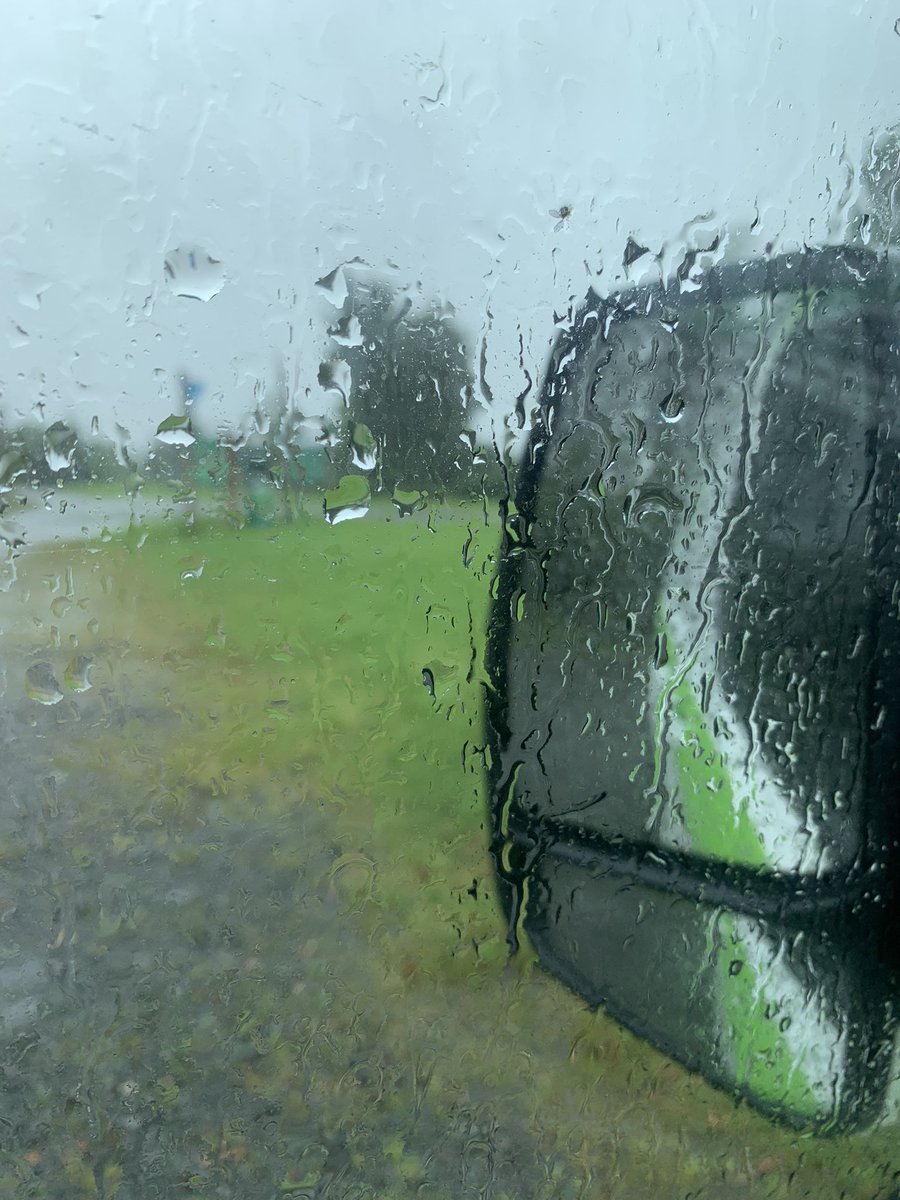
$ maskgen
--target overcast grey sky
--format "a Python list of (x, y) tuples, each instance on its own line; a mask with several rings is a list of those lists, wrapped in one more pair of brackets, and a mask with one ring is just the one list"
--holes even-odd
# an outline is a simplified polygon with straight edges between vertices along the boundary
[[(870, 0), (705, 3), (701, 0), (571, 3), (501, 0), (490, 3), (329, 3), (290, 0), (37, 0), (7, 7), (0, 53), (2, 180), (0, 188), (0, 402), (6, 414), (27, 413), (41, 401), (47, 418), (124, 425), (143, 444), (173, 407), (166, 380), (185, 367), (208, 385), (196, 418), (209, 429), (237, 424), (253, 405), (253, 383), (282, 355), (304, 413), (325, 412), (331, 403), (316, 383), (329, 307), (314, 281), (355, 256), (454, 304), (476, 340), (486, 336), (489, 383), (501, 410), (523, 389), (518, 331), (522, 331), (525, 369), (538, 374), (553, 335), (553, 316), (589, 287), (613, 287), (630, 234), (676, 265), (687, 241), (702, 245), (712, 229), (726, 234), (725, 254), (834, 239), (853, 191), (853, 172), (871, 132), (900, 121), (900, 7)], [(199, 246), (222, 264), (223, 287), (206, 302), (172, 294), (163, 271), (166, 254), (180, 246)]]

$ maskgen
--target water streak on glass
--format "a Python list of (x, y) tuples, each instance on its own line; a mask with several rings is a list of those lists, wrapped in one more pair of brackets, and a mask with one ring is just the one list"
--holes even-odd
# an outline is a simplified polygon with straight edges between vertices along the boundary
[(408, 1197), (563, 1200), (894, 1196), (900, 1180), (896, 930), (898, 218), (897, 12), (887, 6), (764, 2), (722, 14), (704, 3), (625, 5), (359, 6), (39, 0), (3, 14), (0, 232), (0, 1196), (53, 1198)]

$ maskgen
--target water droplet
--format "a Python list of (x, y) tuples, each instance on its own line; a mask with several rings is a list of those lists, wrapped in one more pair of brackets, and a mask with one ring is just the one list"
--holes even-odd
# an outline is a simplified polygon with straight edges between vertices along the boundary
[(71, 596), (59, 596), (54, 598), (50, 605), (50, 610), (55, 619), (61, 619), (72, 606), (73, 600)]
[(900, 17), (894, 22), (894, 32), (900, 37)]
[(77, 443), (77, 435), (63, 421), (57, 421), (45, 431), (43, 439), (44, 454), (48, 465), (52, 471), (62, 471), (70, 468), (73, 454)]
[(181, 572), (180, 577), (181, 581), (185, 581), (193, 579), (198, 579), (202, 576), (205, 565), (205, 559), (201, 558), (198, 564), (193, 564), (187, 567)]
[(729, 966), (729, 976), (735, 976), (739, 974), (743, 968), (744, 964), (743, 960), (733, 960)]
[(345, 404), (349, 403), (352, 379), (350, 366), (344, 360), (330, 360), (320, 364), (318, 375), (318, 383), (327, 391), (334, 391), (339, 393)]
[(27, 669), (25, 680), (25, 689), (28, 697), (38, 703), (49, 706), (59, 703), (63, 698), (63, 693), (53, 673), (52, 665), (47, 662), (37, 662)]
[(196, 440), (193, 434), (189, 418), (185, 415), (172, 414), (159, 424), (155, 436), (161, 441), (167, 444), (185, 446), (193, 444)]
[(265, 711), (268, 718), (283, 722), (288, 721), (292, 715), (292, 709), (289, 701), (278, 699), (271, 699), (267, 701)]
[(418, 73), (418, 84), (423, 89), (418, 98), (418, 102), (421, 108), (426, 111), (432, 111), (440, 106), (446, 106), (448, 102), (449, 83), (445, 70), (440, 64), (432, 62), (422, 63)]
[(668, 639), (666, 632), (656, 634), (654, 658), (654, 666), (656, 670), (660, 670), (669, 662)]
[(17, 480), (26, 472), (27, 466), (24, 454), (16, 449), (0, 454), (0, 492), (9, 491)]
[(76, 656), (68, 665), (64, 674), (64, 684), (71, 690), (77, 693), (89, 691), (92, 685), (90, 676), (93, 665), (92, 659), (82, 656)]
[(324, 503), (325, 520), (332, 525), (344, 521), (364, 517), (368, 511), (370, 496), (369, 482), (362, 476), (354, 475), (342, 477), (337, 487), (326, 492)]
[(680, 420), (684, 413), (685, 403), (683, 394), (674, 388), (660, 403), (659, 408), (664, 421), (672, 424), (676, 423)]
[(440, 705), (453, 704), (459, 695), (460, 673), (458, 665), (437, 660), (432, 660), (429, 664), (422, 668), (422, 682), (431, 697)]
[(255, 433), (259, 436), (264, 437), (270, 432), (271, 426), (271, 414), (261, 406), (257, 405), (252, 415), (252, 422)]
[(405, 490), (398, 487), (393, 492), (392, 501), (402, 518), (423, 509), (426, 503), (426, 494), (417, 490)]
[(316, 281), (316, 286), (335, 307), (342, 307), (346, 299), (348, 292), (346, 280), (342, 266), (340, 266)]
[(633, 237), (629, 236), (627, 240), (623, 256), (623, 266), (626, 270), (629, 267), (640, 258), (649, 252), (648, 247), (640, 245)]
[(679, 324), (678, 311), (673, 308), (664, 308), (658, 316), (658, 320), (662, 328), (669, 333), (674, 333)]
[(375, 862), (360, 853), (342, 855), (336, 859), (329, 873), (331, 887), (343, 895), (350, 905), (342, 915), (346, 915), (352, 912), (361, 912), (372, 897), (376, 875)]
[(352, 314), (339, 320), (328, 332), (334, 341), (343, 346), (354, 347), (361, 346), (363, 342), (360, 323), (357, 317)]
[(373, 470), (376, 465), (376, 455), (377, 447), (375, 439), (371, 431), (367, 425), (360, 423), (355, 423), (352, 430), (352, 457), (353, 465), (365, 471)]
[(478, 446), (478, 436), (475, 430), (469, 429), (464, 429), (459, 434), (459, 439), (468, 450), (471, 456), (473, 465), (484, 465), (486, 461)]
[(668, 527), (672, 528), (675, 515), (683, 510), (682, 502), (669, 489), (662, 487), (649, 486), (642, 488), (635, 488), (630, 491), (623, 504), (623, 515), (626, 526), (635, 526), (650, 515), (662, 517)]
[(177, 296), (207, 301), (219, 293), (224, 285), (225, 277), (221, 262), (211, 257), (206, 251), (192, 244), (185, 244), (174, 249), (166, 256), (164, 267), (167, 282), (171, 291)]

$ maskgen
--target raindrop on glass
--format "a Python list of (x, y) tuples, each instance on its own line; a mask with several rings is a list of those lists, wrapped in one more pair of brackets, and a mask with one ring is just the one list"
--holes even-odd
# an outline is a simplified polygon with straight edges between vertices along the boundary
[(63, 699), (63, 693), (53, 671), (51, 664), (47, 662), (37, 662), (27, 669), (25, 680), (25, 687), (27, 696), (34, 701), (43, 705), (54, 705)]
[(626, 270), (635, 262), (640, 258), (649, 253), (649, 248), (640, 244), (630, 235), (627, 240), (623, 256), (623, 266)]
[(316, 281), (316, 286), (336, 308), (342, 307), (347, 297), (348, 292), (346, 279), (342, 267), (338, 267), (332, 271)]
[(360, 423), (354, 423), (351, 440), (352, 446), (352, 457), (353, 465), (365, 471), (373, 470), (376, 465), (376, 440), (367, 425)]
[(71, 468), (72, 457), (77, 443), (77, 435), (63, 421), (57, 421), (44, 432), (43, 443), (44, 453), (48, 465), (52, 471), (61, 471)]
[(92, 686), (90, 676), (93, 664), (91, 660), (84, 656), (76, 656), (68, 665), (64, 674), (64, 683), (68, 689), (77, 693), (87, 692)]
[(344, 521), (364, 517), (368, 511), (370, 496), (369, 484), (363, 476), (355, 475), (342, 477), (337, 487), (326, 492), (324, 503), (324, 513), (326, 521), (331, 524), (337, 524)]
[(330, 360), (320, 364), (318, 375), (318, 383), (327, 391), (338, 392), (345, 404), (349, 403), (352, 379), (350, 366), (344, 360)]
[(361, 346), (363, 342), (360, 323), (357, 317), (352, 315), (340, 319), (328, 332), (331, 338), (340, 345), (351, 347)]
[(180, 572), (180, 578), (182, 582), (201, 578), (205, 565), (205, 559), (202, 558), (197, 562), (192, 563)]
[(0, 493), (10, 490), (14, 484), (27, 470), (27, 465), (24, 455), (18, 450), (14, 449), (0, 454)]
[(684, 397), (682, 393), (676, 389), (672, 389), (660, 403), (659, 408), (664, 421), (670, 424), (677, 423), (683, 415), (685, 404)]
[(397, 486), (393, 491), (392, 501), (401, 517), (409, 516), (414, 512), (422, 510), (426, 506), (427, 498), (423, 491), (403, 489)]
[(193, 444), (196, 440), (193, 434), (189, 418), (184, 415), (172, 414), (159, 424), (156, 433), (157, 439), (169, 445), (187, 446)]
[(173, 249), (166, 257), (164, 267), (166, 280), (172, 293), (177, 296), (207, 301), (219, 293), (224, 285), (225, 277), (221, 262), (213, 258), (204, 250), (194, 245), (186, 244)]

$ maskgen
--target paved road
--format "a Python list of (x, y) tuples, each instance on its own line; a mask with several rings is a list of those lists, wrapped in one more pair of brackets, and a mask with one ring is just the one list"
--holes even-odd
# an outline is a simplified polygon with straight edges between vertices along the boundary
[(61, 543), (96, 537), (106, 530), (112, 533), (122, 532), (132, 524), (142, 525), (185, 515), (191, 505), (174, 501), (171, 496), (143, 489), (132, 498), (124, 494), (98, 494), (82, 489), (64, 488), (23, 493), (26, 503), (9, 502), (0, 517), (0, 536), (7, 542), (20, 542), (19, 550), (55, 542)]

